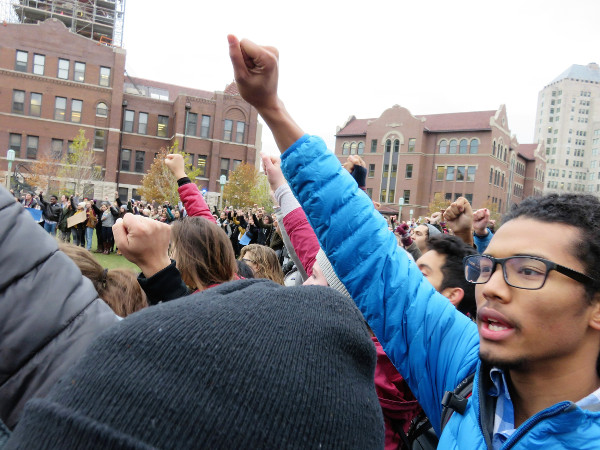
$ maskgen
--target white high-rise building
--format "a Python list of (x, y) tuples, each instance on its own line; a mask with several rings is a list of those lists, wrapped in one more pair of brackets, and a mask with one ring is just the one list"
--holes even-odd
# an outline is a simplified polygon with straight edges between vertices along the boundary
[(557, 77), (540, 91), (538, 98), (535, 131), (535, 140), (545, 142), (547, 163), (544, 192), (583, 192), (600, 194), (600, 65), (591, 63), (586, 66), (580, 65), (573, 65)]

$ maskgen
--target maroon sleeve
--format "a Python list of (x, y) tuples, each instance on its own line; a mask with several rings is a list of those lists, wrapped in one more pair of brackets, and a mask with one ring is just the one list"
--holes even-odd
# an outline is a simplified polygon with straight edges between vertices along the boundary
[(180, 198), (189, 216), (196, 216), (203, 217), (215, 223), (216, 221), (204, 199), (196, 184), (192, 183), (187, 183), (179, 187), (178, 190)]
[(285, 230), (289, 237), (293, 247), (308, 276), (312, 275), (313, 266), (316, 260), (316, 256), (320, 248), (318, 240), (301, 207), (298, 207), (286, 215), (283, 219)]

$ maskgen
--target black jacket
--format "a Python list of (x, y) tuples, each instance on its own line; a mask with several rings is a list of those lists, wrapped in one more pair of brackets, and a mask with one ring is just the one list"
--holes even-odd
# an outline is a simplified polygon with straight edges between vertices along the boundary
[(39, 200), (40, 204), (43, 214), (44, 219), (55, 222), (57, 222), (60, 220), (60, 216), (62, 212), (62, 204), (57, 202), (53, 204), (44, 200), (42, 194), (39, 194)]
[(76, 265), (63, 253), (58, 250), (56, 241), (33, 221), (29, 213), (16, 203), (6, 189), (0, 187), (0, 284), (0, 420), (13, 429), (25, 404), (31, 398), (44, 396), (65, 371), (76, 363), (98, 334), (119, 320), (106, 303), (99, 299), (91, 281), (83, 277)]

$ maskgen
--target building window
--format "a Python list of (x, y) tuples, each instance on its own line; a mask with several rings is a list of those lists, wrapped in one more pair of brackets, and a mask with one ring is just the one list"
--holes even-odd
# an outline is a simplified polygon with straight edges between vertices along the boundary
[(238, 143), (242, 143), (244, 142), (245, 132), (245, 123), (243, 122), (238, 121), (236, 124), (236, 137), (235, 142)]
[(206, 166), (207, 156), (205, 155), (198, 155), (198, 167), (199, 171), (198, 176), (201, 177), (205, 177), (206, 175)]
[(27, 72), (28, 60), (28, 52), (24, 51), (17, 50), (16, 52), (15, 69), (16, 71)]
[(122, 149), (121, 152), (121, 166), (120, 170), (124, 171), (128, 171), (130, 170), (131, 162), (131, 150), (127, 149)]
[(12, 113), (20, 114), (24, 114), (25, 92), (26, 91), (18, 90), (13, 90), (13, 92)]
[(436, 181), (442, 181), (444, 180), (445, 170), (445, 166), (438, 166), (436, 172)]
[(452, 193), (445, 193), (445, 201), (450, 202), (452, 198)]
[(385, 152), (387, 153), (391, 152), (391, 140), (387, 139), (389, 140), (386, 140), (385, 147)]
[(40, 54), (34, 54), (33, 65), (33, 73), (37, 75), (44, 75), (45, 63), (45, 56)]
[(456, 154), (457, 150), (457, 141), (453, 139), (453, 140), (450, 141), (449, 149), (449, 153), (452, 154)]
[(78, 123), (82, 122), (81, 121), (82, 108), (83, 102), (80, 100), (73, 99), (72, 101), (71, 108), (71, 122)]
[(442, 154), (446, 154), (447, 152), (447, 141), (445, 140), (441, 140), (439, 146), (439, 153)]
[(144, 172), (145, 155), (145, 151), (136, 151), (135, 154), (135, 172), (142, 173)]
[(460, 198), (462, 194), (460, 193), (455, 193), (454, 196), (454, 201), (458, 200), (458, 198)]
[(360, 142), (359, 141), (358, 146), (357, 154), (360, 155), (364, 154), (364, 149), (365, 145), (364, 142)]
[(465, 194), (464, 196), (467, 201), (471, 204), (472, 204), (473, 198), (473, 194)]
[(51, 155), (54, 159), (59, 160), (63, 157), (62, 156), (64, 141), (60, 139), (52, 139), (51, 144)]
[(41, 116), (42, 94), (38, 93), (31, 93), (30, 96), (30, 107), (29, 114), (32, 116), (40, 117)]
[(400, 143), (398, 139), (394, 140), (394, 153), (398, 153), (399, 151), (399, 147)]
[(221, 158), (221, 165), (220, 176), (221, 176), (225, 175), (228, 180), (229, 172), (229, 168), (230, 160), (225, 158)]
[(21, 145), (21, 141), (22, 137), (20, 134), (10, 133), (9, 140), (9, 148), (15, 151), (15, 157), (20, 158)]
[[(397, 164), (391, 164), (391, 169), (390, 176), (394, 178), (396, 177), (397, 171)], [(390, 193), (392, 192), (391, 190)]]
[(479, 141), (477, 139), (473, 139), (470, 143), (470, 153), (473, 154), (477, 154), (478, 152)]
[(458, 166), (457, 168), (456, 177), (456, 181), (464, 181), (465, 179), (465, 166)]
[(367, 194), (370, 199), (372, 199), (373, 191), (373, 189), (371, 188), (367, 188), (366, 191)]
[(149, 113), (141, 112), (139, 113), (138, 114), (138, 133), (141, 134), (147, 134), (148, 114)]
[(198, 115), (197, 113), (193, 113), (189, 112), (187, 114), (187, 118), (186, 129), (185, 131), (187, 135), (196, 136), (197, 129)]
[(233, 121), (228, 119), (227, 118), (224, 122), (223, 140), (227, 141), (231, 141), (232, 139), (232, 135)]
[(447, 166), (446, 181), (454, 181), (454, 179), (455, 167), (451, 166), (449, 166), (448, 168)]
[(74, 75), (73, 77), (74, 81), (79, 82), (84, 82), (85, 80), (85, 70), (86, 66), (85, 63), (81, 62), (75, 62), (74, 67)]
[(99, 85), (107, 87), (110, 86), (110, 79), (111, 69), (107, 67), (100, 67)]
[(489, 183), (491, 184), (493, 180), (494, 172), (493, 168), (491, 168), (490, 171)]
[(406, 165), (405, 178), (407, 179), (411, 179), (412, 177), (413, 168), (413, 164), (408, 164)]
[(389, 168), (389, 164), (384, 164), (383, 167), (383, 175), (382, 173), (383, 178), (387, 179), (388, 178)]
[(352, 142), (350, 146), (350, 153), (351, 155), (355, 155), (357, 152), (357, 144), (356, 142)]
[(374, 176), (375, 168), (375, 164), (369, 164), (368, 176), (369, 178), (373, 178)]
[(233, 164), (232, 170), (235, 171), (242, 163), (242, 161), (240, 160), (235, 160), (234, 159)]
[(210, 137), (209, 136), (210, 126), (210, 116), (206, 115), (202, 115), (201, 130), (201, 137), (206, 138)]
[(36, 159), (37, 155), (39, 141), (39, 137), (35, 136), (27, 136), (27, 153), (26, 155), (27, 159)]
[(410, 202), (410, 190), (404, 190), (403, 194), (404, 204), (409, 204)]
[(68, 79), (69, 77), (69, 71), (70, 61), (65, 59), (59, 59), (58, 66), (58, 75), (57, 73), (58, 78), (63, 79)]
[(106, 130), (95, 129), (94, 146), (95, 149), (100, 149), (104, 150), (105, 148), (105, 142)]
[(476, 166), (469, 166), (467, 170), (467, 177), (466, 181), (470, 182), (474, 182), (475, 180)]
[(387, 200), (387, 191), (386, 189), (382, 189), (380, 195), (380, 202), (386, 202)]
[(411, 153), (415, 151), (416, 145), (416, 138), (411, 138), (409, 139), (408, 148), (408, 152)]
[(460, 141), (459, 148), (459, 153), (462, 154), (467, 154), (468, 147), (468, 143), (467, 139), (463, 139)]
[(194, 154), (188, 154), (185, 158), (185, 164), (188, 165), (193, 166), (194, 164)]
[(169, 117), (167, 116), (160, 115), (158, 116), (157, 135), (159, 137), (167, 137), (168, 135), (168, 123)]
[(347, 142), (345, 142), (342, 147), (342, 154), (345, 155), (349, 155), (350, 151), (350, 144)]
[(125, 110), (124, 112), (123, 127), (123, 131), (126, 132), (132, 133), (133, 131), (134, 119), (135, 114), (133, 110)]
[(371, 148), (370, 152), (373, 153), (375, 153), (377, 150), (377, 139), (372, 139), (371, 142)]
[(388, 202), (393, 203), (394, 203), (395, 199), (394, 201), (395, 194), (395, 190), (391, 189), (390, 190), (388, 196)]
[(101, 117), (107, 117), (108, 113), (108, 109), (106, 103), (101, 102), (97, 104), (96, 111), (96, 116)]
[(59, 121), (63, 121), (65, 120), (66, 112), (66, 101), (67, 99), (63, 97), (56, 97), (55, 100), (55, 110), (54, 119)]

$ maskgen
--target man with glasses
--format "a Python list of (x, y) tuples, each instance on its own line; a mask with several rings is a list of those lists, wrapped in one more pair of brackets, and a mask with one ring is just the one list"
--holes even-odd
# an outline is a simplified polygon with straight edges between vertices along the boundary
[[(485, 251), (488, 258), (466, 259), (468, 277), (476, 283), (477, 323), (473, 323), (433, 288), (396, 242), (385, 221), (320, 138), (306, 135), (290, 116), (278, 96), (278, 51), (229, 36), (229, 50), (240, 95), (256, 108), (273, 133), (282, 154), (282, 170), (294, 194), (304, 210), (330, 262), (390, 358), (420, 402), (439, 436), (441, 429), (442, 398), (474, 372), (473, 395), (463, 404), (464, 410), (453, 414), (441, 434), (439, 448), (578, 448), (598, 448), (600, 440), (600, 380), (597, 363), (600, 352), (600, 296), (596, 279), (600, 281), (600, 201), (593, 196), (555, 195), (525, 200), (507, 217)], [(530, 258), (509, 259), (520, 255)]]

